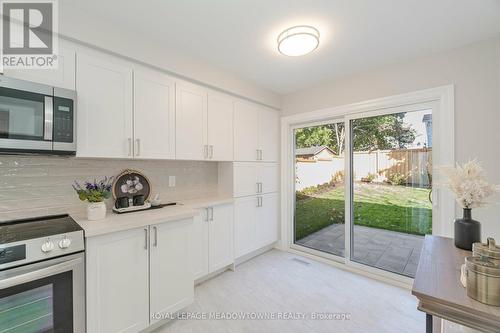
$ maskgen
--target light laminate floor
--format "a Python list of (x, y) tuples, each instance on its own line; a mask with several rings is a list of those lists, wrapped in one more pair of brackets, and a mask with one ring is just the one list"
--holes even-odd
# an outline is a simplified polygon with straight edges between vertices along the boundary
[(154, 333), (196, 333), (252, 332), (265, 333), (269, 332), (358, 333), (420, 333), (425, 331), (425, 315), (416, 309), (416, 299), (407, 290), (391, 286), (368, 278), (288, 253), (272, 250), (237, 267), (235, 272), (228, 271), (196, 287), (195, 294), (195, 302), (186, 311), (206, 315), (217, 313), (279, 313), (290, 312), (309, 315), (313, 313), (341, 313), (350, 315), (349, 320), (250, 320), (183, 320), (177, 319), (158, 329)]

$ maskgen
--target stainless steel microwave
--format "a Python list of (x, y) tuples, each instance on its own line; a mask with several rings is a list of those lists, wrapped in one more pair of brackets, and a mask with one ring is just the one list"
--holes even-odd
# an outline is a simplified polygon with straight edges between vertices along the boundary
[(75, 110), (76, 92), (71, 90), (44, 85), (27, 81), (0, 76), (0, 153), (7, 154), (41, 153), (48, 154), (76, 154), (76, 114)]

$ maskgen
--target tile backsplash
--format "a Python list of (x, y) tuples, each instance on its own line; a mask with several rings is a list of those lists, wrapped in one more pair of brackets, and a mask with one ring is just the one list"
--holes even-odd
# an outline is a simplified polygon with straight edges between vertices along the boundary
[[(218, 168), (217, 163), (211, 162), (185, 161), (158, 161), (87, 159), (79, 159), (73, 157), (43, 156), (0, 156), (0, 221), (51, 214), (84, 212), (86, 208), (86, 203), (80, 201), (71, 186), (74, 180), (81, 181), (99, 179), (105, 176), (115, 176), (125, 169), (134, 169), (143, 172), (149, 179), (152, 185), (152, 194), (159, 194), (163, 202), (169, 202), (195, 198), (217, 194), (218, 178)], [(176, 176), (176, 187), (168, 187), (168, 176)], [(112, 205), (111, 200), (107, 200), (108, 208)]]

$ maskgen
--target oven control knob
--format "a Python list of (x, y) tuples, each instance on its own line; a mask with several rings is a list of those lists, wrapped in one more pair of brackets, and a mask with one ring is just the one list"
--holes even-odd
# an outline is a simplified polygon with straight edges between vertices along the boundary
[(71, 240), (65, 236), (64, 238), (60, 240), (58, 244), (61, 249), (65, 249), (69, 247), (71, 244)]
[(41, 248), (42, 252), (47, 253), (53, 250), (54, 248), (55, 247), (53, 242), (49, 240), (47, 240), (47, 241), (43, 243)]

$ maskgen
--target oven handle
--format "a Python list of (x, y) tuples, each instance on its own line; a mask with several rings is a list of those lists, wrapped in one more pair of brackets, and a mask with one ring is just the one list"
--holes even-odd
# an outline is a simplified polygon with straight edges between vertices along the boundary
[(35, 280), (67, 271), (80, 264), (84, 262), (82, 258), (77, 258), (70, 260), (66, 261), (46, 267), (35, 270), (30, 272), (24, 273), (8, 278), (0, 280), (0, 290), (8, 288), (25, 283)]
[(44, 101), (44, 140), (51, 141), (53, 140), (53, 106), (54, 108), (53, 101), (53, 97), (51, 96), (45, 96)]

